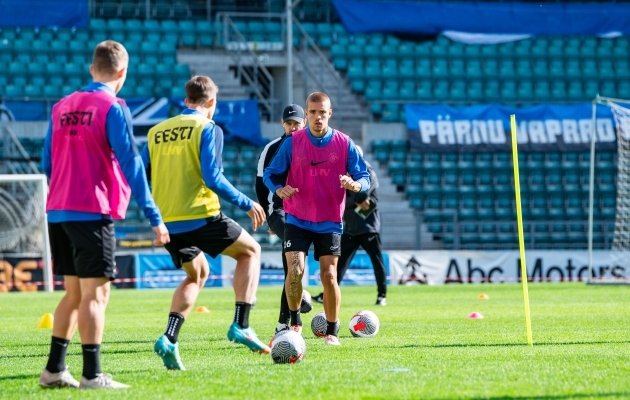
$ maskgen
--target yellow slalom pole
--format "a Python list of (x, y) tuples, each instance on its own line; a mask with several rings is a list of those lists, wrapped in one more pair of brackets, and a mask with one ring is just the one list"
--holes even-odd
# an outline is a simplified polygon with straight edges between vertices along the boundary
[(514, 179), (516, 202), (517, 219), (519, 243), (521, 270), (521, 275), (526, 321), (527, 338), (529, 346), (533, 346), (530, 311), (529, 304), (527, 271), (525, 255), (524, 239), (520, 190), (517, 141), (516, 119), (514, 113), (510, 117), (512, 136), (512, 147), (514, 171)]

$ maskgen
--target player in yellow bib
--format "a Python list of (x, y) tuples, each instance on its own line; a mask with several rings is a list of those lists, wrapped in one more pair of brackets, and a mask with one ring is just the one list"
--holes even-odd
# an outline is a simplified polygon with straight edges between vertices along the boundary
[(210, 120), (216, 108), (217, 87), (209, 77), (195, 76), (186, 85), (186, 104), (188, 108), (180, 114), (153, 127), (147, 135), (147, 144), (142, 151), (142, 157), (152, 182), (152, 194), (162, 213), (164, 221), (171, 234), (171, 241), (166, 248), (170, 254), (176, 267), (184, 270), (187, 276), (174, 293), (165, 334), (158, 339), (153, 348), (162, 359), (167, 369), (185, 369), (178, 352), (178, 335), (183, 322), (190, 312), (210, 271), (204, 252), (213, 257), (221, 254), (234, 258), (237, 262), (233, 282), (236, 300), (234, 321), (228, 332), (228, 339), (245, 345), (255, 352), (269, 354), (271, 349), (259, 340), (249, 324), (249, 313), (256, 294), (260, 272), (260, 245), (241, 226), (220, 212), (219, 196), (246, 211), (252, 220), (254, 231), (265, 222), (265, 213), (261, 206), (236, 189), (223, 175), (222, 159), (223, 131)]

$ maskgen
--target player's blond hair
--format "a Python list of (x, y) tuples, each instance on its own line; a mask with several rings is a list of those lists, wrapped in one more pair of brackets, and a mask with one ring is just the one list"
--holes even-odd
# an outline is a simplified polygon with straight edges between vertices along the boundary
[(187, 82), (185, 87), (186, 93), (186, 99), (193, 104), (198, 104), (205, 103), (216, 96), (219, 90), (217, 85), (212, 80), (212, 79), (206, 76), (194, 76)]
[(330, 99), (329, 96), (322, 92), (313, 92), (307, 97), (306, 101), (307, 109), (308, 107), (308, 103), (311, 102), (316, 103), (320, 103), (326, 101), (330, 103)]
[(129, 58), (128, 52), (122, 44), (112, 40), (107, 40), (98, 44), (94, 49), (92, 66), (95, 73), (101, 75), (112, 75), (125, 68), (128, 66)]

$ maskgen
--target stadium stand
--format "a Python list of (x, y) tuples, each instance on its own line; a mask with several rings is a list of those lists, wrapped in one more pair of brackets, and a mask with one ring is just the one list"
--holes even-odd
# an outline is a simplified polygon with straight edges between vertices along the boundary
[[(542, 36), (503, 44), (465, 45), (441, 36), (416, 42), (388, 34), (349, 34), (331, 15), (330, 1), (301, 2), (295, 12), (303, 28), (347, 80), (358, 100), (366, 102), (375, 122), (405, 122), (404, 103), (443, 103), (457, 106), (480, 103), (499, 103), (516, 106), (550, 103), (574, 103), (590, 101), (596, 94), (630, 99), (630, 42), (626, 35), (611, 39), (588, 36)], [(121, 97), (182, 97), (181, 88), (192, 72), (189, 66), (177, 63), (177, 51), (222, 49), (220, 34), (222, 27), (215, 14), (226, 11), (284, 12), (284, 1), (276, 0), (237, 5), (224, 1), (209, 11), (206, 1), (155, 0), (148, 8), (144, 0), (95, 1), (88, 29), (4, 28), (0, 31), (0, 69), (7, 72), (0, 77), (4, 98), (56, 99), (81, 87), (90, 76), (86, 67), (95, 43), (108, 38), (123, 42), (129, 51), (132, 63)], [(510, 153), (411, 153), (407, 141), (373, 141), (370, 146), (375, 159), (387, 169), (391, 179), (419, 213), (433, 236), (449, 249), (492, 249), (517, 248)], [(586, 230), (589, 152), (532, 152), (520, 154), (521, 178), (526, 237), (530, 249), (585, 247)], [(614, 227), (616, 192), (616, 153), (597, 152), (594, 248), (609, 248)], [(226, 163), (225, 176), (251, 196), (257, 147), (234, 142), (226, 144), (224, 158), (235, 162)], [(233, 19), (236, 27), (248, 42), (282, 42), (285, 28), (277, 21), (254, 18)], [(42, 139), (21, 139), (26, 151), (36, 158), (41, 155)], [(121, 226), (147, 225), (137, 205), (129, 210), (131, 218)], [(227, 203), (222, 207), (248, 228), (248, 217)], [(296, 27), (294, 46), (303, 43)]]

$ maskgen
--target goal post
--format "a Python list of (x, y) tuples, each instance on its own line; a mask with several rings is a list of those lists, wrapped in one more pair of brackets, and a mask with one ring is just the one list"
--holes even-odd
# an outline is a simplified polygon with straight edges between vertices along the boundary
[(0, 174), (0, 253), (5, 256), (26, 257), (41, 257), (43, 265), (43, 285), (45, 290), (51, 293), (54, 289), (54, 278), (52, 267), (46, 212), (46, 201), (48, 190), (47, 177), (43, 174)]
[[(590, 131), (589, 206), (588, 215), (588, 273), (587, 284), (630, 284), (630, 100), (597, 96), (592, 102), (592, 114)], [(596, 225), (595, 214), (596, 166), (598, 161), (596, 155), (597, 115), (597, 106), (604, 106), (609, 108), (613, 117), (617, 143), (617, 158), (615, 178), (616, 184), (616, 189), (614, 197), (608, 196), (609, 202), (614, 200), (614, 226), (611, 222), (605, 224), (604, 232), (598, 231), (597, 235), (601, 238), (605, 235), (604, 241), (606, 248), (599, 246), (604, 252), (598, 254), (598, 269), (594, 264), (594, 239), (596, 235), (594, 229)], [(601, 227), (601, 220), (596, 224)]]

